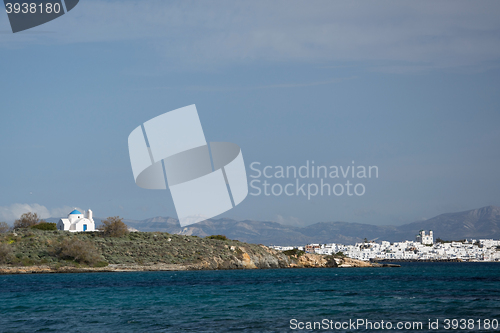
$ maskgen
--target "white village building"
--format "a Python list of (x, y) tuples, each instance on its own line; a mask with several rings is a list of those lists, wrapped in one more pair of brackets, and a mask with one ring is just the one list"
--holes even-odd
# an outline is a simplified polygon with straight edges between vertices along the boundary
[(92, 217), (92, 211), (89, 209), (83, 214), (79, 211), (75, 209), (68, 214), (68, 218), (61, 218), (57, 224), (57, 230), (63, 230), (73, 232), (95, 231), (95, 225), (94, 221)]
[(419, 234), (417, 236), (417, 242), (419, 242), (422, 244), (427, 245), (431, 245), (434, 243), (433, 236), (433, 232), (431, 229), (428, 235), (427, 236), (424, 230), (420, 230)]

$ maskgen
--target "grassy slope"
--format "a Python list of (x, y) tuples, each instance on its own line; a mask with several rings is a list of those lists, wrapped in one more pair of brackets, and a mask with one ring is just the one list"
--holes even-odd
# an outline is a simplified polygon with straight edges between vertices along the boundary
[(243, 243), (235, 240), (220, 240), (178, 235), (156, 232), (139, 232), (116, 238), (104, 237), (100, 232), (72, 233), (61, 231), (44, 231), (32, 229), (16, 231), (17, 236), (11, 233), (0, 235), (0, 241), (5, 249), (6, 245), (11, 253), (7, 259), (3, 258), (3, 263), (12, 266), (47, 265), (53, 267), (67, 266), (86, 267), (84, 263), (62, 258), (58, 254), (58, 250), (65, 239), (86, 241), (94, 247), (101, 256), (102, 261), (111, 264), (144, 265), (159, 263), (188, 265), (195, 264), (204, 264), (203, 268), (244, 268), (240, 263), (250, 260), (255, 263), (257, 267), (284, 267), (288, 265), (288, 260), (283, 254), (272, 251), (259, 245)]

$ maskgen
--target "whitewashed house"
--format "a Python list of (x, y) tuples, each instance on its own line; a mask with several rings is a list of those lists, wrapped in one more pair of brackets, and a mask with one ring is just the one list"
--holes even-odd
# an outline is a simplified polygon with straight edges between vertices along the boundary
[(73, 232), (95, 231), (95, 225), (94, 221), (92, 217), (92, 211), (89, 209), (83, 214), (79, 211), (75, 209), (68, 214), (68, 218), (61, 218), (57, 224), (57, 230), (63, 230)]

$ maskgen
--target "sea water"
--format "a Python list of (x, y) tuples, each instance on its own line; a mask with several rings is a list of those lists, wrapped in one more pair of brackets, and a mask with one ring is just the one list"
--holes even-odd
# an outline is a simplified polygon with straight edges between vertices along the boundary
[[(346, 332), (419, 331), (423, 332), (478, 331), (499, 332), (500, 327), (494, 327), (500, 318), (500, 263), (403, 263), (401, 268), (341, 268), (155, 272), (0, 275), (0, 332), (299, 332)], [(466, 329), (460, 329), (463, 322), (467, 325)], [(352, 326), (363, 321), (365, 325)], [(409, 326), (420, 322), (422, 326)]]

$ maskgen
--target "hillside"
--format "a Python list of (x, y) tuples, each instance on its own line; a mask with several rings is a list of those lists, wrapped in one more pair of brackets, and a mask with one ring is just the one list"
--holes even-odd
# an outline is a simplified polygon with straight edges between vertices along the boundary
[(297, 255), (291, 254), (287, 255), (260, 245), (245, 243), (220, 237), (215, 239), (156, 232), (133, 232), (121, 237), (105, 237), (101, 232), (88, 232), (72, 233), (64, 231), (45, 231), (33, 229), (20, 229), (15, 232), (0, 234), (0, 273), (39, 272), (51, 272), (147, 270), (185, 270), (263, 268), (312, 267), (363, 266), (371, 266), (370, 264), (359, 262), (346, 258), (311, 254)]

